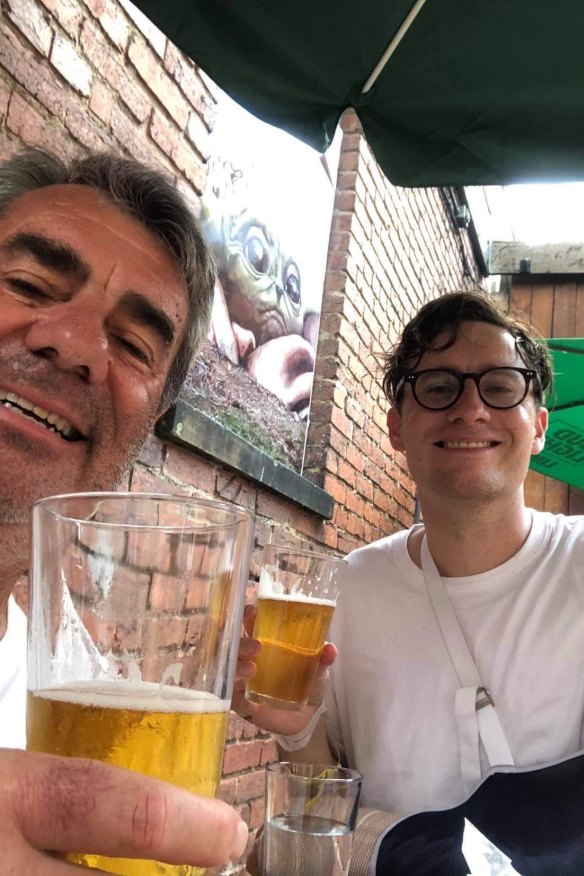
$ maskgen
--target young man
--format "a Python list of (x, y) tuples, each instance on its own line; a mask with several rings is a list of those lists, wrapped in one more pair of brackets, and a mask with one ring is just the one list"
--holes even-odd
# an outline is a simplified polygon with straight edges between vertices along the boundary
[[(185, 202), (165, 177), (134, 162), (112, 155), (92, 156), (67, 165), (45, 152), (30, 149), (0, 167), (0, 567), (0, 745), (23, 745), (22, 725), (15, 726), (16, 710), (24, 711), (24, 623), (10, 596), (16, 581), (27, 568), (30, 508), (34, 501), (49, 494), (114, 488), (127, 471), (158, 416), (173, 400), (186, 374), (191, 355), (205, 335), (212, 302), (213, 270), (204, 241)], [(218, 801), (204, 800), (158, 782), (102, 764), (4, 749), (0, 754), (0, 842), (3, 871), (53, 876), (70, 872), (71, 865), (58, 862), (46, 852), (72, 850), (203, 865), (220, 864), (242, 852), (248, 831), (235, 812)]]
[[(525, 507), (524, 488), (530, 457), (543, 449), (548, 418), (543, 400), (551, 378), (545, 346), (524, 326), (501, 312), (485, 297), (474, 293), (453, 293), (427, 304), (405, 328), (399, 343), (387, 358), (383, 385), (391, 405), (387, 424), (393, 448), (404, 453), (417, 487), (423, 523), (351, 553), (347, 583), (334, 616), (330, 637), (338, 649), (325, 699), (327, 712), (285, 713), (238, 702), (239, 709), (259, 725), (278, 733), (287, 758), (307, 760), (324, 759), (333, 752), (364, 774), (363, 799), (365, 806), (401, 815), (457, 805), (471, 793), (491, 766), (512, 763), (522, 768), (569, 756), (582, 748), (584, 705), (584, 576), (584, 520), (534, 511)], [(254, 673), (249, 661), (258, 647), (252, 638), (241, 647), (240, 677)], [(326, 646), (322, 665), (334, 660), (334, 648)]]

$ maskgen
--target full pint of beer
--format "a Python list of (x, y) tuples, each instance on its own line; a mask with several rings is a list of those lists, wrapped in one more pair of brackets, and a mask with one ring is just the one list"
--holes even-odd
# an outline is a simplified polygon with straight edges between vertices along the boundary
[(257, 671), (248, 684), (247, 693), (248, 699), (285, 708), (292, 704), (293, 708), (306, 703), (335, 607), (334, 601), (310, 598), (302, 594), (273, 595), (269, 597), (259, 597), (257, 604), (257, 615), (254, 627), (254, 637), (262, 642), (262, 652), (255, 660)]
[[(33, 506), (27, 733), (27, 749), (57, 755), (95, 759), (162, 780), (199, 795), (215, 797), (219, 783), (247, 579), (253, 525), (248, 513), (228, 504), (184, 496), (101, 492), (48, 497)], [(128, 876), (201, 876), (203, 868), (144, 860), (115, 859), (87, 853), (87, 848), (70, 848), (62, 857), (80, 867)]]
[[(214, 798), (219, 784), (225, 735), (230, 701), (217, 699), (213, 694), (166, 685), (162, 696), (159, 684), (104, 681), (92, 683), (79, 683), (28, 694), (27, 725), (28, 749), (57, 755), (93, 758), (166, 781), (198, 794)], [(127, 876), (191, 876), (202, 871), (193, 867), (125, 859), (115, 860), (95, 855), (68, 854), (65, 860)]]

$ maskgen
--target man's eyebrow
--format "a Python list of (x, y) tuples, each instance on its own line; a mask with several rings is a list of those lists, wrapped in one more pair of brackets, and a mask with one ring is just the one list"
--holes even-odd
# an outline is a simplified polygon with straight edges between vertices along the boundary
[(19, 232), (3, 243), (0, 249), (9, 254), (21, 253), (31, 256), (42, 265), (59, 272), (71, 275), (83, 282), (89, 278), (91, 271), (87, 263), (80, 257), (78, 253), (67, 244), (43, 235), (26, 232)]
[(170, 347), (175, 336), (175, 324), (165, 311), (153, 303), (141, 293), (133, 292), (126, 292), (120, 301), (120, 306), (125, 313), (141, 324), (154, 330), (160, 337), (166, 347)]

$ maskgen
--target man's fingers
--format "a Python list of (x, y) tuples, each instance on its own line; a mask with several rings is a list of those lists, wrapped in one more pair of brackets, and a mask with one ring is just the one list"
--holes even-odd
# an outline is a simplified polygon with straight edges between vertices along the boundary
[(255, 605), (247, 604), (244, 609), (243, 622), (244, 629), (248, 636), (253, 636), (253, 630), (257, 613), (257, 609)]
[(332, 665), (335, 661), (338, 654), (338, 650), (333, 643), (327, 642), (323, 647), (320, 658), (320, 667), (328, 667)]
[(2, 753), (2, 768), (18, 778), (12, 794), (11, 815), (24, 839), (37, 849), (84, 852), (117, 857), (143, 858), (175, 863), (205, 866), (219, 866), (243, 854), (247, 839), (247, 828), (236, 812), (221, 801), (199, 797), (166, 783), (95, 761), (13, 751)]

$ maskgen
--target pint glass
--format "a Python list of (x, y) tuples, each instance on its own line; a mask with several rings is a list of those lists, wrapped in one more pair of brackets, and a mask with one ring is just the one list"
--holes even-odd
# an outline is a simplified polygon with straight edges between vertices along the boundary
[(249, 680), (246, 690), (247, 699), (285, 709), (303, 709), (307, 703), (340, 588), (341, 571), (347, 565), (345, 561), (325, 554), (267, 545), (264, 554), (257, 604), (257, 614), (253, 634), (262, 644), (261, 654), (254, 660), (257, 670), (255, 676)]
[[(158, 778), (205, 796), (217, 794), (236, 662), (247, 575), (252, 525), (249, 513), (227, 504), (175, 496), (119, 493), (96, 493), (52, 497), (38, 502), (33, 509), (28, 683), (27, 746), (29, 750), (101, 760)], [(191, 876), (202, 871), (191, 867), (78, 854), (72, 849), (67, 861), (123, 876)]]

